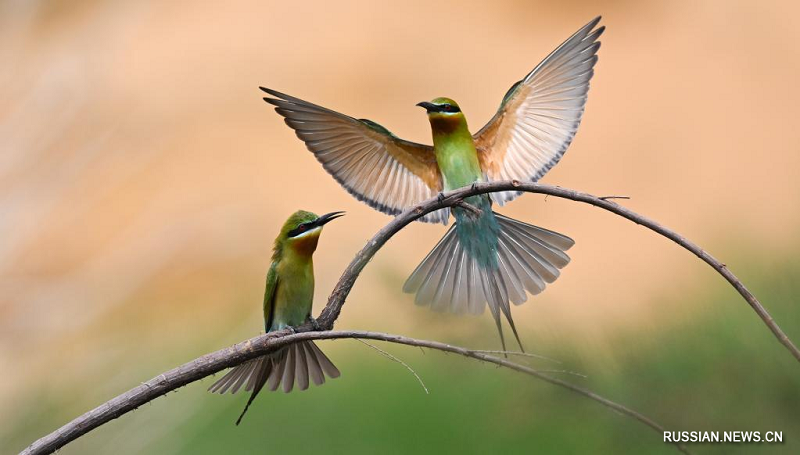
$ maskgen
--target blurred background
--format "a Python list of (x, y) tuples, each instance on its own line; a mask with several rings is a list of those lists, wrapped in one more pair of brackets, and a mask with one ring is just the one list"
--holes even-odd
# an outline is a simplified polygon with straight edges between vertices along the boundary
[[(405, 139), (429, 143), (429, 125), (417, 102), (439, 96), (457, 98), (475, 131), (493, 115), (505, 91), (573, 32), (600, 13), (607, 28), (583, 123), (566, 157), (542, 181), (598, 194), (631, 196), (623, 204), (682, 233), (720, 258), (749, 286), (794, 341), (799, 341), (800, 115), (800, 26), (795, 2), (458, 2), (225, 2), (57, 1), (3, 0), (0, 5), (0, 294), (0, 452), (11, 454), (87, 410), (181, 363), (260, 333), (264, 279), (273, 240), (286, 217), (299, 207), (319, 213), (345, 209), (349, 214), (326, 229), (316, 256), (316, 312), (355, 253), (389, 218), (354, 200), (333, 181), (260, 96), (262, 84), (358, 117), (375, 120)], [(527, 194), (500, 212), (568, 234), (578, 241), (560, 281), (514, 311), (526, 348), (562, 362), (530, 361), (538, 369), (567, 369), (587, 376), (557, 375), (641, 411), (672, 430), (783, 430), (784, 444), (695, 445), (696, 453), (800, 453), (800, 376), (799, 367), (734, 290), (707, 266), (669, 241), (609, 213), (570, 201)], [(514, 373), (452, 356), (393, 346), (383, 347), (413, 366), (431, 390), (428, 396), (405, 369), (353, 340), (321, 343), (343, 372), (340, 379), (302, 393), (261, 395), (240, 428), (233, 425), (248, 395), (208, 395), (209, 377), (114, 421), (67, 446), (61, 453), (302, 453), (323, 450), (352, 453), (487, 453), (673, 453), (658, 434), (591, 401)], [(499, 348), (490, 317), (454, 317), (419, 308), (399, 290), (405, 278), (445, 231), (442, 226), (416, 225), (401, 232), (373, 259), (354, 288), (336, 327), (393, 332), (484, 349)]]

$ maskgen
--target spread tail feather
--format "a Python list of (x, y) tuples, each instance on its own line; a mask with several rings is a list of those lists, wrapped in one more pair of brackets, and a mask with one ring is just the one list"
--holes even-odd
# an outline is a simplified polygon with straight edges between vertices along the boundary
[(263, 387), (267, 384), (271, 391), (275, 391), (282, 384), (282, 390), (287, 393), (293, 390), (295, 382), (299, 390), (306, 390), (309, 386), (309, 379), (316, 385), (324, 384), (326, 375), (332, 379), (340, 376), (340, 372), (327, 356), (311, 341), (303, 341), (288, 346), (268, 356), (256, 358), (233, 368), (224, 376), (209, 387), (208, 391), (223, 394), (230, 390), (232, 394), (237, 393), (244, 385), (245, 391), (253, 391), (244, 409), (236, 422), (238, 426), (250, 405)]
[(498, 329), (504, 350), (505, 344), (501, 322), (501, 314), (506, 318), (519, 344), (519, 338), (511, 313), (509, 302), (519, 305), (527, 300), (527, 292), (534, 295), (543, 291), (547, 284), (558, 278), (561, 269), (569, 263), (570, 257), (564, 252), (574, 245), (574, 241), (567, 236), (494, 213), (500, 228), (498, 236), (497, 268), (487, 268), (480, 265), (460, 243), (457, 233), (457, 224), (454, 224), (410, 276), (403, 287), (404, 292), (416, 294), (415, 302), (419, 305), (430, 306), (433, 310), (477, 314), (483, 313), (487, 302)]

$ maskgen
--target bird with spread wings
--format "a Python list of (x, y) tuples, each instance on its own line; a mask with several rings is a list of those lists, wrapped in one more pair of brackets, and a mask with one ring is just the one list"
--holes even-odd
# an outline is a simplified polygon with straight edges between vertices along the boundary
[[(493, 119), (472, 135), (460, 106), (450, 98), (438, 98), (417, 104), (426, 109), (431, 126), (433, 146), (402, 140), (374, 121), (354, 118), (262, 86), (268, 96), (263, 99), (271, 104), (327, 171), (352, 195), (377, 210), (392, 215), (446, 190), (451, 190), (477, 182), (511, 180), (536, 181), (560, 161), (572, 141), (581, 122), (604, 28), (599, 17), (582, 27), (552, 52), (528, 74), (509, 89)], [(479, 214), (461, 207), (452, 208), (456, 223), (417, 268), (403, 287), (406, 292), (416, 293), (416, 303), (454, 312), (482, 313), (487, 302), (503, 341), (501, 314), (505, 316), (519, 343), (509, 303), (520, 304), (527, 300), (526, 293), (537, 294), (557, 278), (570, 259), (565, 252), (575, 243), (567, 236), (503, 216), (492, 211), (492, 203), (503, 205), (519, 196), (520, 192), (506, 191), (468, 198), (466, 202), (479, 210)], [(450, 209), (442, 209), (423, 216), (420, 221), (448, 224)]]

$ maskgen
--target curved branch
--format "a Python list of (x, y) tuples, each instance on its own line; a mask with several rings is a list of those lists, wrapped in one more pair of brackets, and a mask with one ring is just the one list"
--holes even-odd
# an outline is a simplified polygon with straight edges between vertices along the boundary
[(320, 320), (324, 328), (331, 329), (357, 276), (372, 257), (385, 242), (406, 225), (429, 212), (442, 208), (461, 204), (464, 198), (479, 194), (504, 191), (520, 191), (543, 194), (589, 204), (611, 212), (645, 227), (671, 240), (692, 253), (708, 264), (728, 281), (746, 301), (778, 340), (800, 362), (800, 351), (778, 325), (759, 301), (733, 273), (726, 266), (697, 245), (676, 232), (652, 220), (603, 197), (598, 197), (571, 189), (531, 182), (501, 181), (477, 183), (471, 186), (444, 193), (438, 197), (427, 200), (403, 212), (377, 233), (373, 238), (359, 253), (347, 268), (331, 294), (327, 305), (323, 310)]
[[(418, 347), (428, 348), (456, 354), (508, 368), (514, 371), (532, 376), (549, 383), (563, 388), (596, 401), (602, 405), (622, 414), (630, 417), (649, 427), (661, 435), (667, 430), (651, 419), (625, 406), (612, 401), (589, 390), (543, 373), (535, 369), (512, 362), (507, 359), (496, 357), (477, 350), (473, 350), (435, 341), (421, 340), (398, 335), (393, 335), (375, 332), (351, 331), (331, 331), (329, 332), (316, 332), (308, 333), (310, 339), (344, 339), (351, 338), (360, 339), (364, 338)], [(676, 448), (683, 453), (690, 453), (682, 443), (675, 443)]]
[[(427, 213), (442, 208), (462, 204), (464, 198), (472, 195), (511, 190), (545, 194), (594, 205), (626, 218), (672, 240), (699, 257), (720, 273), (745, 299), (783, 345), (800, 361), (800, 352), (779, 327), (760, 303), (726, 267), (698, 246), (676, 233), (647, 218), (606, 199), (560, 187), (535, 183), (507, 182), (482, 183), (449, 192), (421, 203), (403, 212), (378, 232), (356, 256), (341, 276), (317, 322), (322, 330), (331, 330), (357, 277), (378, 250), (395, 234), (408, 224)], [(235, 366), (253, 358), (270, 353), (303, 336), (323, 338), (326, 334), (333, 338), (348, 332), (319, 332), (307, 334), (315, 329), (311, 323), (296, 328), (298, 334), (291, 336), (289, 331), (272, 332), (202, 357), (163, 374), (113, 399), (77, 418), (56, 431), (38, 440), (24, 450), (24, 454), (50, 453), (97, 427), (173, 390), (227, 368)], [(600, 397), (589, 391), (537, 372), (534, 376), (591, 398), (639, 420), (654, 429), (662, 428), (645, 417)], [(450, 346), (446, 351), (458, 353), (471, 352), (470, 357), (488, 361), (489, 356), (502, 363), (510, 362), (478, 352)], [(426, 346), (437, 349), (434, 345), (449, 346), (434, 342), (426, 342)], [(405, 338), (385, 334), (389, 341)], [(504, 365), (519, 371), (516, 367)]]
[[(589, 390), (551, 376), (532, 368), (481, 352), (440, 342), (416, 339), (398, 335), (366, 331), (331, 331), (292, 333), (288, 329), (259, 336), (204, 356), (162, 374), (142, 384), (75, 419), (55, 432), (37, 441), (23, 451), (20, 455), (49, 454), (90, 431), (167, 393), (192, 382), (198, 381), (211, 374), (242, 363), (250, 359), (266, 355), (292, 343), (308, 340), (345, 339), (369, 339), (448, 352), (501, 366), (523, 373), (591, 399), (619, 413), (632, 418), (649, 427), (661, 435), (666, 430), (653, 420), (629, 408), (601, 396)], [(685, 446), (676, 442), (675, 447), (683, 453), (689, 453)]]

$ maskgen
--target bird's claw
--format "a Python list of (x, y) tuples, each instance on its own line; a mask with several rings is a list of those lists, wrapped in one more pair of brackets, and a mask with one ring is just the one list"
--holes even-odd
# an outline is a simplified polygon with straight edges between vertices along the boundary
[(310, 316), (308, 318), (309, 323), (311, 324), (315, 331), (321, 331), (322, 329), (320, 325), (316, 319), (314, 317)]
[(439, 192), (437, 196), (437, 199), (439, 203), (443, 203), (445, 200), (446, 199), (443, 192)]
[(295, 334), (297, 333), (296, 329), (292, 326), (286, 326), (285, 329), (289, 331), (291, 334)]

